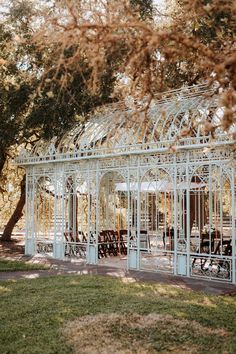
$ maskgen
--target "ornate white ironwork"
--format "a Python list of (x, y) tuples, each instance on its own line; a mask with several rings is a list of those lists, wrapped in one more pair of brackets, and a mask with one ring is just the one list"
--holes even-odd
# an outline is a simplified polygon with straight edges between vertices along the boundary
[(44, 254), (53, 255), (53, 242), (45, 242), (41, 241), (43, 242), (37, 242), (36, 245), (36, 252), (40, 254)]
[[(214, 138), (203, 135), (202, 121), (210, 111), (216, 123), (223, 111), (217, 107), (217, 101), (213, 91), (208, 91), (203, 85), (165, 93), (162, 99), (153, 103), (149, 109), (148, 116), (134, 114), (133, 108), (118, 104), (100, 111), (85, 124), (76, 126), (55, 145), (56, 137), (51, 142), (38, 144), (31, 153), (21, 154), (17, 161), (26, 168), (27, 180), (26, 223), (27, 221), (26, 252), (30, 254), (45, 253), (60, 259), (74, 257), (95, 265), (114, 258), (127, 262), (128, 268), (168, 272), (185, 276), (199, 277), (236, 283), (235, 187), (236, 183), (233, 142), (228, 135), (218, 129)], [(192, 137), (176, 139), (176, 137), (187, 125), (191, 128)]]

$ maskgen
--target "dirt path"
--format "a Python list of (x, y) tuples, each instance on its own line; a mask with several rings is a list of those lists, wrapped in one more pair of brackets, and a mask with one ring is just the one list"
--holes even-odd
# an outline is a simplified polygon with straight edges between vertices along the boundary
[(21, 279), (31, 279), (41, 277), (64, 275), (81, 275), (85, 274), (90, 275), (97, 275), (110, 276), (122, 278), (124, 282), (134, 282), (138, 281), (153, 282), (172, 285), (179, 288), (190, 289), (196, 291), (200, 291), (211, 294), (220, 295), (228, 294), (236, 297), (236, 285), (204, 280), (170, 275), (170, 274), (139, 271), (129, 271), (126, 269), (109, 267), (109, 266), (88, 265), (83, 261), (68, 261), (58, 260), (41, 256), (36, 256), (28, 257), (24, 255), (24, 241), (21, 239), (13, 239), (13, 242), (0, 242), (0, 257), (15, 260), (21, 260), (49, 265), (49, 270), (32, 271), (0, 272), (0, 280)]

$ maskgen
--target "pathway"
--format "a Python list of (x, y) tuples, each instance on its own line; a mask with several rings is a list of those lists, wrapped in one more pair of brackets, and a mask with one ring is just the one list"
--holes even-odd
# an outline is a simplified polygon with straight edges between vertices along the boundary
[[(231, 284), (205, 280), (181, 277), (163, 273), (157, 273), (141, 271), (133, 271), (120, 268), (110, 267), (112, 266), (87, 265), (83, 262), (79, 262), (61, 261), (49, 258), (41, 257), (32, 257), (29, 262), (49, 264), (51, 268), (47, 270), (33, 271), (1, 272), (0, 275), (0, 280), (23, 279), (31, 279), (41, 277), (64, 275), (80, 275), (84, 274), (110, 276), (123, 278), (126, 282), (138, 281), (153, 282), (172, 285), (180, 288), (191, 289), (191, 290), (204, 292), (210, 294), (222, 295), (227, 294), (234, 296), (236, 295), (236, 286)], [(22, 256), (21, 260), (29, 260), (29, 257)]]

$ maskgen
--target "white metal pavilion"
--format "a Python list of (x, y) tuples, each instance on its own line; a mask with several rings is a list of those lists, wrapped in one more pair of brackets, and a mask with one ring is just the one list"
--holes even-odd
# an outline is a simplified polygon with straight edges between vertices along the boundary
[[(49, 143), (41, 142), (30, 152), (22, 151), (17, 160), (18, 165), (25, 166), (27, 177), (26, 224), (26, 254), (45, 253), (59, 259), (73, 257), (83, 260), (90, 264), (105, 264), (108, 260), (125, 265), (130, 269), (160, 271), (191, 277), (200, 277), (236, 283), (235, 210), (235, 175), (234, 142), (229, 135), (217, 129), (214, 137), (204, 134), (203, 123), (208, 117), (216, 123), (221, 118), (223, 110), (219, 108), (215, 94), (202, 86), (196, 86), (166, 93), (162, 100), (157, 100), (150, 106), (147, 116), (143, 114), (136, 115), (132, 114), (132, 108), (122, 103), (107, 107), (95, 115), (87, 122), (78, 124), (58, 142), (56, 138)], [(191, 127), (191, 136), (175, 139), (185, 127)]]

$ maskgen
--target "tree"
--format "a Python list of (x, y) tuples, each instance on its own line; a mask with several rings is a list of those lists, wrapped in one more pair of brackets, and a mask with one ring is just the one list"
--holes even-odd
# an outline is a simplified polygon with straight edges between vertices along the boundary
[[(119, 73), (129, 79), (129, 88), (126, 82), (125, 92), (137, 97), (142, 98), (148, 95), (152, 98), (154, 94), (159, 94), (169, 88), (175, 88), (185, 84), (193, 84), (204, 82), (211, 86), (217, 84), (219, 93), (223, 90), (222, 103), (225, 108), (222, 124), (223, 129), (228, 130), (235, 121), (235, 53), (233, 16), (235, 12), (235, 7), (232, 0), (193, 0), (166, 1), (172, 4), (171, 10), (167, 13), (168, 21), (164, 21), (160, 11), (154, 21), (145, 21), (133, 8), (133, 2), (125, 1), (114, 2), (92, 1), (83, 2), (71, 1), (57, 2), (54, 7), (54, 11), (50, 13), (45, 13), (43, 25), (39, 30), (34, 38), (35, 43), (41, 48), (46, 47), (54, 47), (56, 43), (60, 45), (56, 48), (53, 62), (55, 67), (64, 70), (64, 85), (70, 80), (69, 69), (81, 70), (81, 58), (85, 59), (88, 66), (91, 70), (90, 86), (95, 92), (98, 87), (101, 74), (106, 70), (107, 60), (106, 52), (111, 52), (116, 48), (123, 49), (117, 67)], [(45, 75), (51, 72), (48, 65)], [(214, 127), (207, 122), (208, 127), (213, 130)], [(89, 10), (90, 17), (86, 16)]]
[[(5, 16), (5, 21), (1, 24), (2, 34), (0, 41), (0, 77), (2, 85), (0, 91), (1, 98), (0, 123), (0, 133), (7, 132), (6, 138), (1, 140), (0, 146), (2, 154), (0, 162), (0, 174), (2, 195), (8, 193), (6, 173), (7, 169), (3, 169), (7, 156), (11, 157), (16, 145), (31, 146), (40, 139), (50, 140), (54, 135), (59, 137), (75, 123), (79, 117), (85, 118), (86, 114), (96, 107), (116, 100), (111, 95), (116, 80), (117, 62), (120, 50), (125, 50), (124, 43), (106, 52), (106, 69), (99, 76), (99, 90), (95, 92), (90, 91), (88, 85), (92, 71), (85, 59), (81, 57), (79, 70), (73, 66), (69, 68), (53, 66), (52, 59), (54, 52), (58, 50), (57, 45), (49, 48), (39, 48), (32, 40), (35, 31), (33, 23), (35, 19), (35, 12), (30, 1), (25, 0), (17, 2), (10, 1), (9, 11)], [(13, 213), (8, 221), (1, 240), (10, 240), (13, 228), (22, 215), (25, 197), (25, 175), (18, 178), (20, 185), (20, 196)], [(145, 8), (142, 1), (133, 1), (133, 7), (139, 6), (140, 16), (143, 18), (151, 16), (151, 7), (148, 3), (148, 13), (145, 12)], [(68, 49), (64, 56), (70, 58), (71, 53), (76, 53), (76, 47)], [(63, 86), (64, 76), (70, 77), (70, 81)], [(20, 41), (15, 40), (16, 34)], [(38, 20), (41, 16), (39, 12)], [(47, 71), (47, 76), (43, 75)]]
[[(196, 0), (192, 2), (184, 0), (177, 0), (181, 6), (183, 13), (181, 17), (185, 16), (189, 20), (186, 26), (186, 30), (191, 40), (203, 44), (211, 53), (212, 63), (208, 62), (204, 65), (199, 65), (201, 76), (203, 70), (207, 70), (209, 83), (218, 84), (218, 92), (222, 92), (221, 97), (221, 104), (226, 108), (221, 123), (223, 130), (229, 131), (232, 125), (236, 123), (235, 109), (236, 99), (236, 65), (235, 36), (236, 32), (235, 27), (236, 3), (232, 0)], [(235, 139), (235, 134), (232, 134), (232, 138)]]
[(14, 58), (14, 49), (12, 45), (12, 35), (2, 24), (0, 27), (0, 56), (1, 60), (0, 81), (0, 134), (2, 138), (0, 141), (0, 175), (3, 168), (9, 148), (16, 143), (16, 137), (18, 136), (22, 126), (24, 113), (27, 109), (27, 105), (30, 93), (31, 93), (30, 84), (28, 84), (26, 75), (20, 71)]
[(18, 201), (14, 211), (9, 220), (4, 230), (3, 234), (1, 238), (2, 241), (10, 241), (12, 233), (13, 230), (16, 224), (20, 219), (23, 215), (23, 209), (25, 204), (26, 188), (25, 181), (26, 177), (24, 173), (23, 179), (21, 180), (20, 187), (20, 197)]
[[(218, 84), (218, 92), (222, 91), (222, 103), (225, 107), (224, 116), (221, 125), (227, 132), (235, 121), (235, 57), (233, 15), (236, 10), (232, 0), (166, 0), (167, 6), (166, 14), (162, 14), (162, 9), (156, 12), (151, 1), (138, 0), (105, 2), (101, 0), (80, 1), (76, 0), (54, 1), (35, 1), (33, 6), (28, 0), (16, 1), (10, 1), (10, 10), (1, 26), (3, 30), (1, 39), (0, 56), (1, 73), (0, 71), (2, 105), (0, 107), (0, 130), (9, 132), (9, 137), (2, 144), (0, 163), (2, 168), (7, 155), (14, 144), (31, 144), (40, 138), (49, 139), (53, 136), (59, 137), (79, 119), (85, 120), (87, 114), (100, 105), (118, 100), (128, 94), (146, 102), (142, 109), (146, 109), (154, 95), (161, 97), (162, 92), (169, 88), (177, 88), (183, 85), (207, 82), (209, 86)], [(209, 131), (214, 131), (214, 127), (208, 120), (206, 126)], [(120, 78), (125, 78), (125, 85)], [(146, 119), (141, 123), (146, 124)]]

